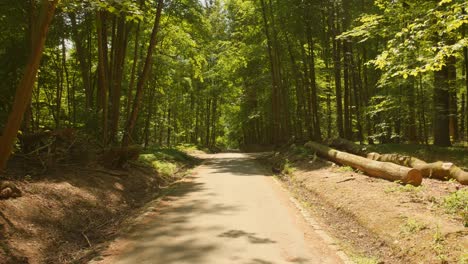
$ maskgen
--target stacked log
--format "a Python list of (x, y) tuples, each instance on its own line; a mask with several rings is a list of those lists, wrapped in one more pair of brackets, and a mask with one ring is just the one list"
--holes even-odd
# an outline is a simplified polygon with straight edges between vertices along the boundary
[(359, 156), (336, 150), (324, 145), (313, 142), (309, 142), (305, 144), (305, 146), (315, 152), (319, 156), (341, 164), (353, 167), (353, 168), (361, 170), (370, 176), (387, 179), (387, 180), (398, 181), (405, 184), (409, 184), (417, 186), (421, 184), (422, 180), (421, 172), (417, 169), (402, 166), (389, 162), (383, 162), (369, 159)]
[(431, 163), (428, 163), (422, 160), (413, 157), (396, 154), (381, 154), (373, 152), (368, 154), (367, 158), (375, 161), (390, 162), (401, 165), (417, 169), (421, 171), (423, 177), (431, 178), (435, 178), (443, 180), (454, 179), (464, 185), (468, 185), (468, 172), (464, 171), (453, 163), (439, 161)]
[(351, 141), (344, 139), (338, 138), (330, 141), (329, 145), (345, 151), (354, 153), (372, 160), (385, 162), (389, 162), (408, 167), (420, 170), (423, 177), (428, 178), (434, 178), (444, 180), (454, 179), (464, 185), (468, 185), (468, 173), (454, 164), (450, 162), (436, 161), (438, 162), (428, 163), (414, 157), (397, 154), (380, 154), (375, 152), (366, 154), (365, 150), (362, 146), (358, 145)]

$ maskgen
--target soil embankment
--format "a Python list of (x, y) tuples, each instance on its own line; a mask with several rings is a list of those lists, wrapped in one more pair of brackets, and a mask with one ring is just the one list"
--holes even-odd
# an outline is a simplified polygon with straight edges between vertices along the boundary
[[(59, 165), (30, 177), (27, 172), (33, 169), (21, 160), (13, 160), (4, 177), (15, 183), (22, 190), (22, 197), (0, 201), (0, 226), (2, 235), (0, 239), (0, 263), (10, 264), (33, 263), (69, 263), (73, 261), (84, 262), (87, 258), (91, 258), (95, 249), (102, 243), (108, 241), (123, 227), (124, 220), (130, 216), (140, 207), (160, 194), (161, 188), (183, 176), (188, 165), (194, 164), (196, 160), (188, 159), (170, 163), (177, 175), (163, 175), (154, 168), (143, 163), (131, 163), (125, 169), (113, 170), (105, 168), (97, 164), (79, 165)], [(166, 164), (161, 162), (157, 164)]]

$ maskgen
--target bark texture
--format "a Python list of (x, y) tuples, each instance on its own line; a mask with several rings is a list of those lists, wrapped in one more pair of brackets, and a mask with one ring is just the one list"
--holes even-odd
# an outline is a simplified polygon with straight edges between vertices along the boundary
[(454, 179), (461, 183), (461, 184), (468, 185), (468, 172), (463, 171), (462, 169), (452, 163), (439, 161), (431, 163), (428, 163), (422, 160), (413, 157), (396, 154), (381, 154), (373, 152), (368, 154), (367, 158), (372, 160), (386, 162), (390, 162), (401, 165), (417, 169), (421, 171), (423, 177), (434, 178), (445, 180), (450, 179)]
[(16, 138), (24, 116), (30, 102), (37, 72), (39, 68), (48, 31), (48, 30), (53, 18), (58, 0), (51, 1), (47, 0), (42, 0), (42, 9), (37, 34), (33, 36), (33, 41), (34, 43), (32, 51), (22, 78), (17, 88), (13, 105), (2, 135), (0, 138), (0, 170), (4, 169), (12, 151), (14, 142)]

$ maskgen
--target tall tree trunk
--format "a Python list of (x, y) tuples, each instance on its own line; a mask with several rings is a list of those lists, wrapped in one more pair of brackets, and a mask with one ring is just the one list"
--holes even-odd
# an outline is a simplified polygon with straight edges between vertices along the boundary
[(313, 122), (313, 128), (314, 132), (313, 139), (320, 142), (322, 138), (321, 135), (320, 121), (319, 112), (319, 103), (317, 95), (318, 92), (317, 85), (315, 69), (315, 61), (314, 46), (314, 42), (310, 30), (308, 30), (307, 36), (308, 40), (309, 52), (309, 57), (310, 55), (309, 62), (310, 64), (309, 69), (311, 85), (311, 103)]
[(406, 86), (406, 88), (408, 95), (408, 105), (407, 105), (409, 110), (408, 129), (408, 139), (410, 143), (414, 143), (414, 144), (418, 142), (418, 139), (416, 130), (417, 126), (416, 117), (416, 110), (415, 103), (416, 103), (415, 96), (415, 88), (414, 79), (409, 80), (410, 83)]
[(336, 7), (333, 7), (333, 18), (331, 22), (332, 33), (333, 43), (333, 50), (334, 72), (335, 82), (336, 104), (337, 126), (340, 139), (345, 137), (344, 131), (343, 120), (343, 102), (342, 98), (341, 77), (341, 58), (340, 54), (341, 48), (341, 42), (335, 38), (339, 35), (339, 27), (340, 23), (336, 22), (338, 21)]
[(151, 89), (150, 94), (149, 102), (148, 105), (147, 116), (145, 122), (145, 127), (144, 132), (145, 130), (144, 137), (145, 141), (144, 145), (145, 149), (149, 146), (150, 127), (151, 121), (153, 114), (154, 105), (155, 97), (156, 94), (155, 89)]
[(111, 121), (110, 136), (109, 135), (110, 142), (115, 143), (116, 141), (116, 137), (119, 126), (120, 110), (120, 105), (121, 93), (124, 70), (125, 58), (127, 46), (128, 34), (128, 28), (125, 22), (125, 18), (122, 17), (118, 19), (118, 23), (116, 35), (116, 41), (113, 43), (116, 45), (112, 70), (113, 71), (112, 88), (112, 102), (111, 107), (112, 111), (111, 116), (112, 117)]
[(433, 98), (434, 110), (434, 118), (433, 122), (434, 130), (434, 145), (444, 147), (451, 146), (449, 127), (449, 106), (450, 96), (448, 84), (449, 76), (449, 70), (447, 66), (443, 66), (441, 70), (434, 72), (434, 94)]
[(138, 63), (138, 53), (140, 42), (139, 44), (141, 22), (138, 22), (135, 34), (134, 52), (133, 57), (132, 67), (130, 75), (130, 82), (127, 89), (126, 102), (126, 118), (128, 119), (131, 112), (131, 100), (135, 84), (136, 76), (136, 70)]
[(162, 0), (158, 0), (158, 4), (154, 23), (147, 54), (143, 70), (137, 84), (135, 97), (131, 113), (126, 123), (126, 127), (122, 141), (122, 146), (128, 146), (130, 142), (131, 136), (133, 132), (137, 119), (143, 93), (143, 89), (149, 76), (149, 74), (153, 59), (153, 53), (155, 46), (157, 42), (157, 36), (159, 29), (160, 22), (164, 1)]
[(98, 38), (97, 36), (98, 46), (98, 76), (99, 86), (98, 99), (99, 97), (97, 110), (102, 112), (102, 138), (104, 143), (107, 144), (108, 140), (108, 100), (109, 78), (109, 70), (107, 40), (107, 32), (106, 13), (103, 11), (99, 11), (97, 15), (97, 21), (96, 19)]
[(211, 117), (212, 115), (211, 128), (211, 145), (213, 148), (216, 144), (217, 126), (217, 119), (218, 117), (217, 112), (218, 102), (218, 98), (216, 95), (213, 100), (212, 108), (212, 112)]
[[(465, 84), (465, 92), (466, 98), (465, 103), (466, 103), (464, 112), (462, 112), (463, 116), (465, 119), (465, 123), (466, 131), (464, 131), (465, 136), (466, 138), (464, 139), (468, 140), (468, 48), (466, 47), (463, 48), (464, 60), (464, 64)], [(464, 39), (466, 36), (466, 25), (467, 24), (463, 25), (463, 28), (462, 35)]]
[(207, 99), (206, 106), (206, 113), (205, 130), (206, 130), (205, 137), (205, 146), (210, 147), (210, 131), (211, 113), (211, 108), (212, 102), (211, 98), (209, 99)]
[(264, 29), (267, 40), (268, 53), (270, 61), (270, 67), (272, 79), (272, 94), (271, 98), (272, 116), (273, 116), (271, 125), (272, 127), (272, 143), (277, 144), (280, 138), (280, 123), (281, 125), (278, 100), (278, 96), (279, 84), (276, 73), (277, 71), (275, 60), (274, 48), (273, 46), (272, 39), (270, 33), (268, 20), (267, 15), (267, 8), (264, 0), (260, 0), (262, 11), (262, 16), (264, 25)]
[(9, 116), (2, 135), (0, 138), (0, 170), (5, 169), (8, 160), (11, 154), (14, 142), (16, 138), (19, 129), (21, 125), (24, 114), (32, 97), (32, 93), (36, 77), (40, 64), (49, 27), (52, 21), (58, 1), (58, 0), (51, 1), (47, 0), (43, 0), (37, 35), (34, 36), (35, 43), (28, 61), (26, 68), (17, 88), (11, 112)]
[(448, 58), (447, 64), (448, 76), (449, 100), (449, 125), (450, 135), (454, 141), (459, 141), (458, 114), (458, 104), (456, 86), (456, 57), (452, 56)]
[(345, 138), (350, 140), (352, 137), (352, 128), (350, 120), (351, 120), (350, 109), (351, 105), (350, 104), (350, 79), (349, 75), (350, 71), (349, 48), (348, 41), (344, 39), (342, 46), (343, 46), (344, 68), (344, 73), (343, 77), (344, 81), (344, 130)]
[(87, 110), (93, 105), (92, 98), (92, 94), (91, 79), (89, 65), (87, 58), (86, 49), (82, 41), (83, 35), (78, 32), (78, 26), (76, 20), (76, 14), (72, 12), (73, 13), (69, 13), (69, 16), (71, 24), (72, 34), (72, 38), (75, 44), (76, 54), (79, 62), (81, 75), (84, 89), (85, 93), (85, 106)]

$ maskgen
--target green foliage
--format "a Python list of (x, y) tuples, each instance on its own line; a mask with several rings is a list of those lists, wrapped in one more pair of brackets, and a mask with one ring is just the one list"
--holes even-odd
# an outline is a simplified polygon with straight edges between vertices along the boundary
[(412, 218), (408, 218), (406, 222), (400, 226), (400, 232), (407, 235), (412, 235), (410, 234), (416, 233), (428, 228), (426, 224), (422, 222), (416, 220)]
[(468, 40), (461, 35), (459, 30), (463, 25), (468, 24), (468, 17), (466, 12), (468, 5), (464, 0), (452, 1), (435, 1), (413, 0), (402, 4), (397, 2), (391, 3), (387, 1), (377, 1), (376, 4), (381, 10), (382, 15), (371, 14), (362, 16), (358, 21), (360, 25), (342, 35), (341, 38), (356, 37), (364, 41), (370, 38), (383, 38), (388, 40), (386, 47), (371, 63), (383, 71), (382, 84), (390, 78), (399, 77), (407, 78), (411, 76), (417, 76), (423, 73), (437, 71), (445, 65), (448, 58), (460, 52), (463, 48), (468, 46)]
[(354, 255), (351, 257), (353, 262), (357, 264), (377, 264), (382, 262), (377, 258), (375, 257), (370, 257), (361, 255)]
[(348, 166), (341, 166), (343, 167), (339, 167), (338, 170), (340, 172), (346, 173), (347, 172), (354, 172), (354, 169), (352, 167)]
[(465, 226), (468, 227), (468, 189), (465, 188), (457, 191), (444, 198), (442, 205), (446, 212), (452, 214), (457, 215), (461, 217)]
[(296, 170), (288, 159), (286, 159), (283, 164), (282, 168), (282, 173), (286, 175), (290, 175), (294, 173), (295, 171)]
[(402, 185), (391, 187), (386, 188), (385, 191), (387, 193), (395, 192), (412, 193), (416, 193), (420, 192), (425, 189), (424, 188), (423, 186), (416, 186), (418, 187), (408, 184), (404, 185)]

